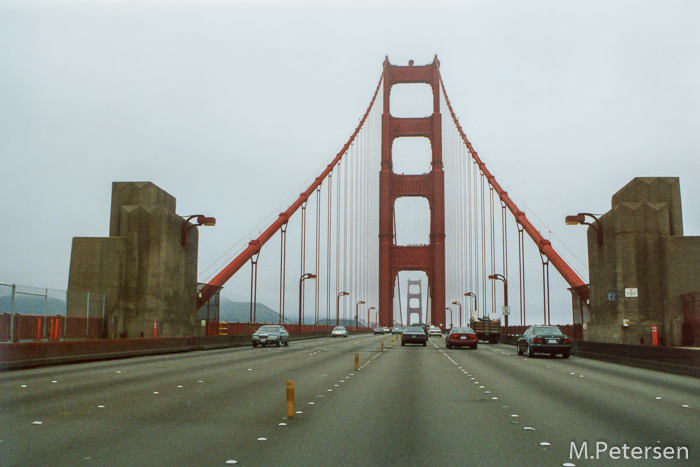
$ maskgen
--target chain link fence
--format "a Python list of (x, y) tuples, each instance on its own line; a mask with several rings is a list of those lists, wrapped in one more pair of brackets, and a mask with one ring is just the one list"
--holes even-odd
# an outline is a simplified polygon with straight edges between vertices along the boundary
[[(70, 292), (59, 290), (4, 283), (0, 282), (0, 342), (13, 342), (74, 339), (94, 339), (103, 337), (105, 328), (105, 294), (85, 292)], [(66, 316), (68, 302), (71, 302), (71, 316)]]

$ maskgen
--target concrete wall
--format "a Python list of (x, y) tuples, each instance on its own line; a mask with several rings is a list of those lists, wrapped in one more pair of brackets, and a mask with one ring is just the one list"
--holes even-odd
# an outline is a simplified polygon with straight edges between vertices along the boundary
[[(591, 298), (591, 321), (584, 327), (584, 339), (590, 341), (630, 344), (652, 343), (652, 325), (656, 325), (659, 341), (680, 346), (680, 325), (683, 319), (681, 294), (700, 290), (700, 264), (697, 260), (700, 237), (683, 237), (679, 178), (659, 178), (635, 178), (612, 197), (612, 209), (599, 219), (603, 234), (602, 245), (597, 244), (594, 228), (589, 227), (588, 239)], [(629, 320), (629, 327), (623, 327), (623, 320)]]
[[(155, 320), (159, 337), (194, 336), (197, 328), (195, 323), (198, 234), (196, 227), (190, 230), (187, 246), (181, 246), (181, 231), (184, 220), (175, 213), (175, 198), (150, 182), (115, 182), (113, 186), (110, 221), (110, 238), (74, 238), (68, 290), (100, 292), (106, 294), (107, 337), (153, 337)], [(76, 314), (76, 309), (68, 306), (68, 315)]]
[[(667, 341), (674, 345), (682, 345), (682, 328), (684, 317), (681, 311), (683, 307), (683, 301), (680, 295), (695, 292), (700, 292), (700, 237), (662, 237), (661, 242), (662, 260), (661, 269), (666, 272), (662, 278), (662, 287), (663, 309), (673, 311), (666, 314), (664, 323)], [(696, 322), (700, 322), (699, 310), (696, 310), (695, 317)], [(700, 336), (695, 335), (695, 345), (700, 344)]]

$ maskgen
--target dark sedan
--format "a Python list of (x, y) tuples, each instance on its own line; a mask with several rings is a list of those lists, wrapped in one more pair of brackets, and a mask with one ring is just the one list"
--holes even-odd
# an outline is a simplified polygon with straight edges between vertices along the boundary
[(406, 343), (427, 345), (428, 337), (422, 327), (414, 326), (409, 326), (404, 329), (402, 333), (401, 341), (401, 345), (405, 347)]
[(470, 327), (453, 327), (446, 337), (446, 346), (447, 348), (467, 346), (473, 349), (477, 349), (478, 338), (475, 332)]
[(572, 345), (571, 339), (567, 336), (556, 326), (532, 326), (526, 330), (524, 334), (518, 339), (518, 354), (521, 355), (525, 353), (528, 357), (532, 357), (537, 353), (547, 353), (554, 357), (560, 353), (564, 359), (569, 358)]
[(281, 345), (288, 346), (289, 340), (289, 334), (283, 326), (277, 325), (265, 325), (258, 329), (252, 336), (252, 346), (257, 348), (257, 345), (265, 346), (269, 344), (273, 344), (279, 347)]

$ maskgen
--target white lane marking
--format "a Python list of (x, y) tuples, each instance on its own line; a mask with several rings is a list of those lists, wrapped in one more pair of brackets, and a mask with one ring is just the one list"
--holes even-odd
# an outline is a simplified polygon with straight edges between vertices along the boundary
[(35, 421), (31, 424), (36, 425), (40, 425), (44, 423), (41, 421)]
[(229, 464), (237, 464), (238, 462), (238, 461), (231, 459), (232, 460), (228, 460), (224, 463)]
[(546, 442), (542, 442), (541, 441), (540, 446), (550, 446), (550, 443)]

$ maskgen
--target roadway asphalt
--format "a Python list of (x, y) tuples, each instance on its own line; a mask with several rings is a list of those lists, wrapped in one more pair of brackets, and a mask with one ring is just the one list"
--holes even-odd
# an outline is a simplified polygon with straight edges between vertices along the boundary
[[(444, 340), (433, 338), (427, 347), (390, 345), (391, 336), (359, 335), (344, 339), (328, 338), (291, 342), (288, 348), (239, 348), (32, 369), (0, 374), (0, 466), (256, 466), (688, 466), (700, 466), (700, 383), (699, 379), (584, 359), (517, 356), (513, 346), (480, 344), (478, 350), (444, 348)], [(297, 413), (293, 419), (286, 419), (286, 381), (294, 381)], [(360, 355), (360, 371), (353, 370), (355, 352)], [(387, 349), (380, 353), (381, 341)]]

